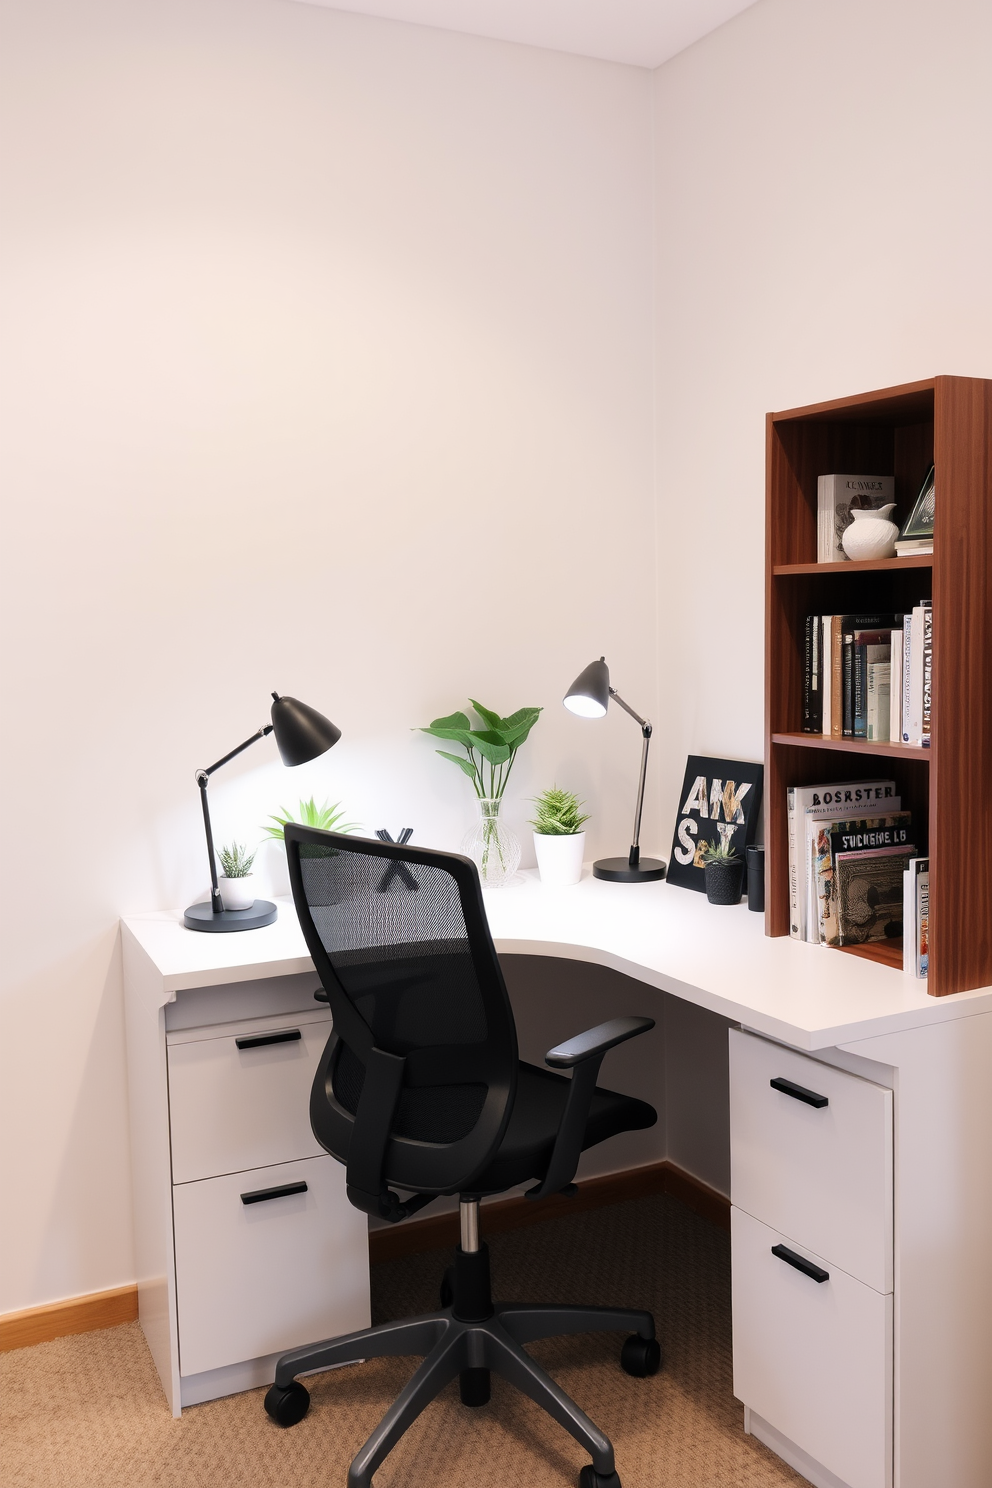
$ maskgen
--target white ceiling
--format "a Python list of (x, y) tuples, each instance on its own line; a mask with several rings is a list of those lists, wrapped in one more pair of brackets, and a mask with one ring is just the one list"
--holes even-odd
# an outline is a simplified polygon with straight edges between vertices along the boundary
[(650, 68), (657, 66), (751, 5), (755, 0), (302, 0), (334, 9), (430, 26)]

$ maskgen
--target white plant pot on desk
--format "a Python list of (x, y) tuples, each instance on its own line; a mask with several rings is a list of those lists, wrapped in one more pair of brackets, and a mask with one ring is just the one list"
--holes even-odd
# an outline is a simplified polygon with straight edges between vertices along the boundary
[(250, 874), (245, 876), (234, 878), (219, 876), (218, 883), (225, 911), (232, 911), (250, 909), (255, 901), (254, 875)]
[(569, 886), (580, 882), (583, 861), (585, 832), (563, 835), (553, 835), (534, 832), (533, 836), (541, 882), (550, 886)]

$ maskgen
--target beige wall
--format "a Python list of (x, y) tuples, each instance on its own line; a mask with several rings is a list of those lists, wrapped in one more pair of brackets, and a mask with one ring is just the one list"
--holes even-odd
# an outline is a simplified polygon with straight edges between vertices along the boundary
[[(414, 824), (420, 841), (456, 846), (472, 809), (467, 784), (408, 728), (475, 695), (500, 708), (541, 702), (548, 710), (519, 764), (511, 813), (522, 826), (527, 796), (554, 776), (591, 800), (594, 852), (623, 849), (637, 768), (637, 733), (621, 713), (585, 726), (558, 707), (563, 684), (603, 650), (623, 691), (657, 722), (647, 846), (666, 855), (686, 751), (761, 757), (762, 420), (766, 410), (939, 372), (992, 375), (990, 9), (978, 0), (764, 0), (651, 76), (638, 70), (268, 0), (17, 0), (6, 5), (0, 62), (7, 276), (3, 292), (4, 612), (5, 950), (0, 1029), (3, 1224), (0, 1311), (113, 1285), (131, 1279), (125, 1092), (116, 916), (151, 906), (183, 907), (205, 886), (193, 772), (258, 727), (270, 687), (313, 701), (345, 729), (336, 751), (290, 777), (262, 743), (213, 785), (218, 837), (253, 836), (266, 812), (305, 793), (341, 797), (367, 826)], [(719, 1185), (725, 1158), (725, 1112), (696, 1123), (670, 1079), (666, 1125), (684, 1163)], [(720, 1084), (722, 1033), (694, 1026), (681, 1030)], [(657, 424), (657, 565), (652, 494), (652, 418)]]
[[(635, 703), (655, 711), (650, 286), (650, 76), (639, 70), (269, 0), (23, 0), (6, 7), (2, 59), (6, 300), (3, 311), (5, 703), (5, 983), (0, 1010), (3, 1241), (0, 1311), (130, 1281), (128, 1159), (117, 915), (200, 898), (207, 877), (193, 774), (263, 723), (272, 687), (326, 710), (345, 732), (334, 753), (291, 776), (265, 741), (212, 785), (218, 839), (255, 838), (266, 813), (307, 793), (341, 798), (367, 827), (414, 825), (420, 842), (456, 847), (473, 814), (470, 784), (411, 728), (474, 697), (507, 712), (531, 702), (547, 709), (510, 783), (511, 817), (523, 827), (530, 794), (556, 778), (590, 799), (594, 849), (620, 851), (628, 839), (639, 751), (636, 728), (621, 714), (585, 725), (559, 706), (564, 686), (601, 650)], [(659, 846), (656, 790), (647, 842)]]
[(672, 820), (686, 752), (762, 758), (763, 482), (765, 412), (939, 374), (992, 376), (992, 7), (979, 0), (762, 0), (655, 73), (659, 578), (661, 706), (671, 724), (661, 797)]

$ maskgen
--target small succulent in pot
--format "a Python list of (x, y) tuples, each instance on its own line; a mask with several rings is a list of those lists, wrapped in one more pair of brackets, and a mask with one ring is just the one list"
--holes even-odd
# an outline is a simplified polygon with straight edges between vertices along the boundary
[(542, 882), (554, 886), (568, 886), (578, 883), (581, 878), (585, 834), (581, 827), (590, 817), (581, 810), (583, 804), (575, 793), (553, 786), (534, 798), (536, 813), (532, 821), (535, 850)]
[(252, 868), (256, 852), (249, 853), (247, 847), (234, 842), (220, 848), (217, 855), (222, 869), (219, 886), (225, 910), (238, 910), (250, 908), (254, 902), (254, 893), (252, 885)]
[(704, 869), (706, 893), (709, 903), (721, 905), (737, 905), (741, 899), (745, 864), (744, 859), (738, 856), (730, 839), (721, 838), (715, 842), (708, 842), (699, 850)]
[(575, 793), (553, 786), (532, 799), (537, 809), (531, 824), (537, 835), (566, 836), (579, 833), (584, 822), (589, 819), (589, 814), (580, 814), (582, 803)]

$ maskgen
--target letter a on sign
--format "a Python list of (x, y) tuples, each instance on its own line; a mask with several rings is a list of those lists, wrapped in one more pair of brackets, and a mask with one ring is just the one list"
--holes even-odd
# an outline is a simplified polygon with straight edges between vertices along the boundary
[(693, 810), (697, 810), (702, 818), (709, 818), (705, 776), (698, 776), (686, 796), (681, 815), (685, 815)]

